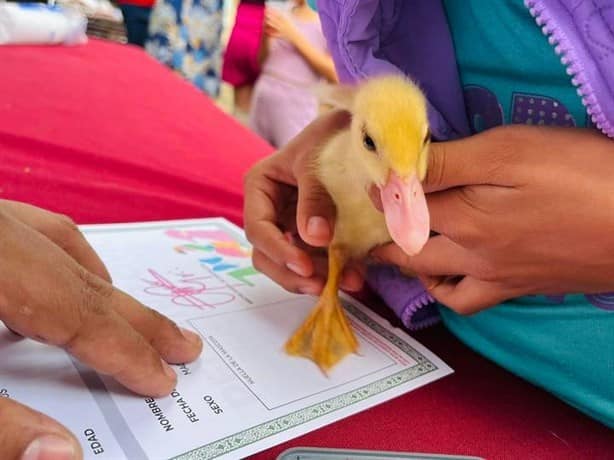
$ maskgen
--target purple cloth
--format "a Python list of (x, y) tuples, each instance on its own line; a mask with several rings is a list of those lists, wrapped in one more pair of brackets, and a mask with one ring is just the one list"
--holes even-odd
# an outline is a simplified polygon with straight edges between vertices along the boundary
[(341, 81), (352, 82), (374, 75), (400, 72), (410, 76), (422, 89), (428, 97), (429, 121), (433, 138), (443, 140), (465, 136), (470, 133), (465, 113), (462, 93), (451, 39), (444, 10), (440, 2), (431, 0), (386, 0), (338, 0), (320, 1), (319, 10), (323, 29)]
[[(320, 0), (319, 9), (323, 31), (337, 68), (340, 79), (345, 82), (352, 82), (374, 75), (397, 72), (411, 76), (423, 89), (429, 100), (429, 118), (432, 132), (436, 140), (445, 140), (468, 135), (469, 131), (451, 38), (442, 4), (436, 0)], [(527, 7), (548, 36), (550, 41), (566, 66), (596, 125), (609, 137), (614, 137), (614, 28), (614, 0), (524, 0)]]
[(410, 278), (403, 275), (397, 267), (388, 265), (375, 265), (368, 268), (367, 280), (370, 287), (376, 291), (401, 320), (405, 327), (411, 330), (419, 330), (439, 322), (439, 314), (433, 298), (424, 288), (420, 281), (416, 278)]
[(614, 138), (614, 0), (525, 0), (525, 4), (549, 38), (549, 42), (554, 46), (556, 52), (572, 77), (572, 83), (576, 86), (584, 104), (596, 127), (609, 137)]
[[(318, 4), (323, 29), (341, 81), (354, 82), (370, 76), (389, 73), (402, 73), (411, 77), (424, 91), (428, 99), (429, 121), (433, 137), (439, 141), (463, 137), (470, 134), (451, 38), (442, 2), (435, 0), (320, 0)], [(525, 4), (560, 56), (594, 123), (605, 135), (614, 138), (614, 0), (525, 0)], [(368, 283), (396, 313), (408, 328), (422, 327), (432, 320), (432, 312), (436, 311), (432, 299), (418, 280), (406, 277), (396, 270), (382, 266), (369, 269)]]

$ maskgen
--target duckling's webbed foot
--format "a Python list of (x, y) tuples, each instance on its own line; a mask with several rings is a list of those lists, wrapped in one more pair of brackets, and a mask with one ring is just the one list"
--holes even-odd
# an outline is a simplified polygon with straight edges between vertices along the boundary
[(305, 357), (312, 360), (325, 372), (331, 368), (349, 354), (358, 351), (358, 343), (339, 299), (338, 290), (341, 273), (346, 260), (342, 248), (332, 246), (329, 250), (329, 274), (327, 282), (318, 302), (305, 321), (296, 331), (286, 344), (286, 352), (292, 355)]

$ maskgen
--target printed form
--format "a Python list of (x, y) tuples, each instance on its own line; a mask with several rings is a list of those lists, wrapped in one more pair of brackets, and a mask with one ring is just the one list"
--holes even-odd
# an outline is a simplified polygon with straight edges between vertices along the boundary
[(59, 420), (80, 439), (87, 459), (235, 459), (250, 455), (390, 399), (449, 374), (453, 371), (430, 351), (351, 298), (343, 296), (344, 305), (360, 343), (359, 353), (346, 358), (326, 376), (309, 360), (286, 355), (283, 348), (288, 337), (301, 324), (317, 299), (288, 293), (252, 267), (250, 247), (239, 228), (222, 219), (91, 226), (82, 227), (87, 239), (106, 264), (117, 287), (201, 336), (205, 347), (199, 360), (174, 367), (178, 375), (177, 386), (170, 396), (155, 399), (137, 396), (106, 377), (93, 372), (61, 350), (16, 336), (0, 324), (0, 397), (10, 397)]

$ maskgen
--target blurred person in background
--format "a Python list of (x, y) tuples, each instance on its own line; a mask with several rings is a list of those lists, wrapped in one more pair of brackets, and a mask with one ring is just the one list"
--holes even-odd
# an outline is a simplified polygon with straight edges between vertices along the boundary
[(222, 73), (222, 80), (234, 87), (234, 116), (242, 122), (247, 123), (253, 88), (261, 70), (261, 57), (264, 22), (265, 0), (241, 0), (238, 6), (235, 23), (224, 55)]
[(320, 81), (337, 82), (337, 77), (332, 59), (327, 51), (318, 15), (305, 0), (292, 0), (287, 11), (277, 7), (267, 6), (265, 14), (265, 35), (262, 52), (262, 71), (255, 85), (250, 109), (249, 122), (252, 129), (274, 146), (278, 148), (282, 147), (316, 117), (318, 112), (318, 102), (313, 89)]
[(143, 47), (147, 38), (149, 21), (151, 13), (155, 0), (118, 0), (118, 4), (122, 12), (126, 29), (128, 43)]
[(218, 97), (221, 80), (220, 76), (223, 20), (223, 0), (157, 0), (152, 12), (149, 27), (149, 35), (145, 45), (146, 51), (158, 60), (171, 68), (212, 97)]

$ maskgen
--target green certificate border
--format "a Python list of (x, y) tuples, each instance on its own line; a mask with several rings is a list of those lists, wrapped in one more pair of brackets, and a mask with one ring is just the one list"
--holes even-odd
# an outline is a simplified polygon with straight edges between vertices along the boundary
[(390, 376), (335, 397), (263, 423), (205, 445), (175, 457), (173, 459), (190, 460), (204, 460), (213, 459), (267, 438), (278, 434), (362, 401), (415, 379), (438, 369), (439, 368), (408, 343), (378, 323), (354, 305), (344, 301), (344, 306), (350, 314), (370, 328), (379, 335), (416, 361), (416, 365), (398, 372)]

